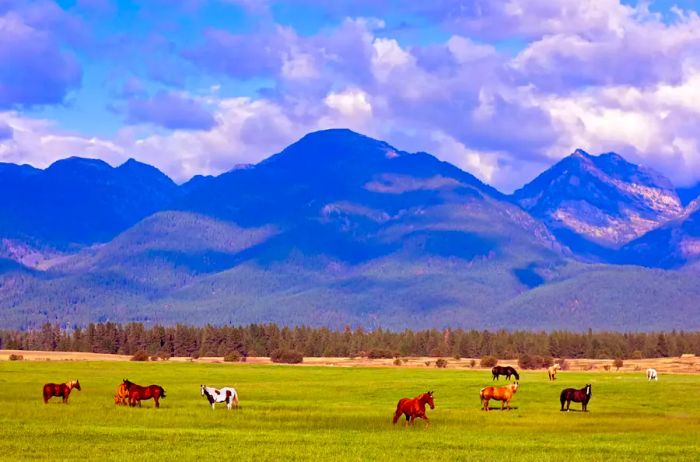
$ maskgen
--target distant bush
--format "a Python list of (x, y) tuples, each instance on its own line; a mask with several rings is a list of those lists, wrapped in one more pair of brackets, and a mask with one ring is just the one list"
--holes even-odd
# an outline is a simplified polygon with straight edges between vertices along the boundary
[(643, 359), (643, 355), (642, 351), (638, 350), (636, 350), (631, 353), (631, 359)]
[(459, 354), (455, 354), (453, 357), (453, 359), (457, 360), (455, 361), (459, 361), (461, 360), (461, 356)]
[(482, 356), (480, 360), (480, 366), (490, 368), (496, 366), (498, 362), (498, 359), (493, 356)]
[(609, 371), (611, 367), (609, 364), (605, 364), (604, 366), (603, 364), (603, 367), (605, 371)]
[(622, 367), (624, 363), (622, 358), (616, 358), (613, 362), (614, 367), (618, 370)]
[(521, 354), (518, 360), (518, 364), (521, 369), (534, 369), (538, 367), (536, 363), (535, 357), (525, 353)]
[(367, 352), (367, 359), (376, 359), (383, 358), (390, 359), (400, 356), (391, 350), (387, 349), (374, 348)]
[(17, 354), (10, 354), (9, 356), (9, 360), (12, 361), (20, 361), (24, 359), (23, 355)]
[(476, 364), (476, 360), (475, 359), (471, 359), (469, 363), (470, 367), (473, 368), (474, 368)]
[(403, 363), (406, 364), (408, 362), (408, 358), (402, 358)]
[(149, 359), (149, 353), (144, 350), (138, 350), (138, 351), (134, 353), (130, 360), (133, 361), (148, 361)]
[(158, 355), (151, 355), (150, 358), (151, 361), (158, 361), (160, 359)]
[(432, 362), (430, 361), (425, 361), (425, 365), (428, 367), (430, 366)]
[(550, 356), (543, 356), (542, 359), (541, 365), (543, 368), (547, 368), (553, 365), (554, 363), (554, 359)]
[(200, 357), (200, 353), (198, 352), (193, 352), (190, 357), (193, 359), (199, 359)]
[(166, 351), (161, 351), (157, 353), (157, 354), (160, 359), (166, 361), (170, 359), (172, 355), (171, 354), (170, 352)]
[(446, 368), (448, 364), (448, 361), (442, 358), (436, 360), (435, 365), (438, 368)]
[(398, 359), (394, 359), (393, 364), (396, 366), (401, 366), (403, 363), (401, 359), (397, 358)]
[(273, 363), (279, 363), (296, 364), (303, 362), (303, 354), (297, 351), (292, 350), (280, 349), (276, 349), (271, 353), (270, 357)]
[(239, 362), (241, 359), (241, 354), (236, 351), (231, 351), (223, 357), (224, 362)]

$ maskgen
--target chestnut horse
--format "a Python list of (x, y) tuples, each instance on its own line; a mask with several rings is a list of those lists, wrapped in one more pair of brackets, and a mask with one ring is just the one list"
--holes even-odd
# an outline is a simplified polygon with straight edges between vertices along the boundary
[(43, 400), (46, 405), (48, 401), (51, 397), (57, 396), (62, 398), (62, 403), (67, 404), (69, 396), (73, 388), (77, 389), (79, 391), (82, 389), (78, 380), (68, 382), (59, 384), (53, 383), (48, 383), (43, 386)]
[(129, 404), (132, 408), (138, 404), (141, 408), (141, 400), (145, 400), (153, 398), (155, 403), (155, 407), (159, 408), (159, 398), (166, 398), (165, 391), (160, 385), (151, 385), (144, 387), (133, 383), (126, 379), (122, 380), (128, 392)]
[(118, 387), (117, 392), (114, 397), (114, 400), (115, 404), (122, 405), (127, 405), (127, 402), (129, 395), (127, 388), (125, 383), (121, 383)]
[(485, 387), (480, 390), (480, 396), (484, 411), (489, 411), (489, 400), (494, 399), (502, 402), (501, 410), (503, 410), (505, 405), (507, 405), (507, 409), (510, 410), (510, 402), (513, 396), (517, 392), (518, 386), (518, 382), (501, 387)]
[(409, 423), (413, 424), (416, 418), (422, 418), (429, 426), (429, 418), (425, 415), (426, 411), (426, 403), (434, 410), (433, 392), (429, 391), (418, 396), (412, 399), (405, 398), (399, 400), (392, 422), (395, 425), (403, 413), (406, 419), (405, 426), (407, 427)]
[(587, 413), (587, 405), (591, 397), (591, 385), (587, 384), (585, 387), (579, 390), (571, 388), (564, 389), (561, 393), (560, 397), (561, 407), (561, 411), (564, 411), (564, 405), (566, 402), (566, 411), (569, 411), (571, 401), (578, 402), (582, 403), (582, 411)]
[(519, 379), (519, 375), (515, 368), (511, 366), (494, 366), (492, 369), (493, 380), (498, 380), (500, 375), (505, 375), (507, 380), (510, 380), (511, 376), (514, 376), (516, 381), (520, 380)]

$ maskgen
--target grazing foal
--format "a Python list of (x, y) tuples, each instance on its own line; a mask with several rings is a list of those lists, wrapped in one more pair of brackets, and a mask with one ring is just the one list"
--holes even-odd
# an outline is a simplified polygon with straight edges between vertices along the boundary
[(51, 397), (57, 396), (62, 398), (62, 403), (67, 404), (69, 396), (73, 388), (77, 389), (79, 392), (81, 389), (80, 384), (78, 380), (68, 382), (59, 384), (53, 383), (48, 383), (43, 386), (43, 400), (46, 405), (48, 401)]
[(480, 390), (480, 396), (484, 411), (489, 411), (489, 400), (494, 399), (502, 402), (501, 410), (503, 410), (505, 405), (507, 405), (507, 409), (510, 410), (510, 402), (513, 396), (517, 392), (518, 386), (517, 381), (516, 383), (501, 387), (485, 387)]

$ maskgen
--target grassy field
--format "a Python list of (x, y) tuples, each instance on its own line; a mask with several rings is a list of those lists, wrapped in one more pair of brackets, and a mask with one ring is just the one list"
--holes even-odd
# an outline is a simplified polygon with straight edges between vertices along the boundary
[[(555, 383), (549, 383), (544, 372), (522, 373), (512, 412), (480, 412), (478, 390), (491, 383), (490, 372), (446, 369), (295, 367), (227, 364), (100, 362), (0, 362), (0, 460), (44, 459), (161, 460), (309, 460), (516, 460), (520, 462), (535, 460), (700, 460), (700, 375), (661, 375), (659, 382), (646, 382), (643, 373), (563, 372)], [(160, 409), (153, 409), (153, 401), (145, 401), (143, 408), (116, 407), (111, 397), (123, 377), (142, 384), (159, 383), (167, 390)], [(398, 398), (415, 395), (429, 389), (435, 391), (435, 410), (429, 411), (430, 427), (418, 421), (413, 429), (390, 423)], [(222, 404), (213, 412), (199, 393), (199, 383), (217, 386), (234, 385), (241, 396), (241, 410), (228, 412)], [(563, 387), (580, 387), (591, 382), (593, 394), (588, 412), (559, 413), (558, 394)], [(66, 407), (55, 398), (44, 406), (40, 391), (44, 382), (68, 380), (79, 377), (83, 391), (74, 391)]]

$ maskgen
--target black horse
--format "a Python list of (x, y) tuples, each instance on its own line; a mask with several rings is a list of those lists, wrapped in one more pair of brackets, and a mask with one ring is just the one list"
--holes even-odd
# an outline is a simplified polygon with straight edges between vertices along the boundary
[(514, 376), (516, 381), (519, 380), (519, 375), (517, 371), (511, 366), (496, 366), (492, 368), (493, 380), (498, 380), (499, 376), (502, 375), (506, 376), (506, 380), (510, 380), (511, 376)]
[(565, 411), (564, 406), (566, 402), (566, 411), (569, 411), (571, 401), (578, 402), (582, 403), (582, 411), (587, 413), (587, 405), (591, 397), (591, 385), (587, 384), (585, 387), (579, 390), (571, 388), (564, 389), (561, 393), (560, 397), (561, 407), (561, 411)]

